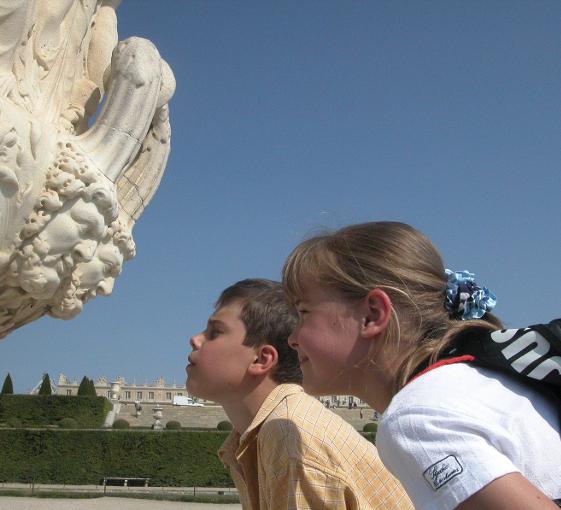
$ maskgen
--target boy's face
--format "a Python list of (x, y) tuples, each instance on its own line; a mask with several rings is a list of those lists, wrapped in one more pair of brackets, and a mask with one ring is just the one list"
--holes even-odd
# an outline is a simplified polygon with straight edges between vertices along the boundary
[(206, 330), (191, 337), (192, 353), (188, 356), (187, 375), (187, 389), (190, 394), (203, 398), (221, 403), (237, 395), (242, 386), (248, 366), (255, 360), (255, 351), (253, 347), (243, 345), (246, 335), (246, 328), (240, 317), (242, 306), (241, 302), (235, 301), (216, 310), (208, 320)]

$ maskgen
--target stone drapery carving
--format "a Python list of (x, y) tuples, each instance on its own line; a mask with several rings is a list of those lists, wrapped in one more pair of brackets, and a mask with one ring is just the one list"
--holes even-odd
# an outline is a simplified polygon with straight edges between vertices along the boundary
[[(158, 187), (170, 150), (170, 129), (167, 104), (175, 89), (173, 74), (152, 43), (137, 36), (118, 43), (116, 9), (121, 0), (0, 0), (0, 337), (45, 314), (65, 319), (74, 317), (88, 300), (99, 294), (110, 294), (124, 262), (136, 254), (131, 230)], [(103, 99), (103, 107), (94, 123), (90, 122)]]

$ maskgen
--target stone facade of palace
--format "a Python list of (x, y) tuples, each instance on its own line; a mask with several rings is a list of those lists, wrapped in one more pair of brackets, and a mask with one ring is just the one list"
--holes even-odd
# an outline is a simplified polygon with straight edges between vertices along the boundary
[[(184, 384), (179, 385), (175, 383), (167, 384), (164, 378), (160, 377), (152, 383), (139, 384), (126, 382), (123, 377), (118, 377), (114, 380), (110, 380), (104, 376), (100, 376), (94, 383), (97, 395), (111, 398), (111, 389), (112, 383), (118, 383), (119, 387), (118, 397), (120, 401), (127, 403), (137, 401), (148, 404), (150, 403), (171, 404), (175, 396), (189, 396)], [(61, 373), (56, 386), (56, 394), (63, 395), (76, 395), (80, 382), (78, 379), (71, 380)], [(207, 401), (194, 398), (194, 400), (203, 403), (207, 403)]]
[[(209, 401), (192, 396), (187, 392), (184, 384), (179, 385), (175, 383), (167, 384), (164, 378), (160, 377), (152, 383), (139, 384), (126, 382), (122, 376), (111, 380), (104, 376), (100, 376), (94, 383), (97, 395), (111, 398), (111, 384), (117, 382), (119, 387), (119, 400), (125, 403), (138, 401), (144, 403), (172, 404), (174, 396), (187, 396), (198, 402), (205, 404), (215, 404)], [(356, 397), (344, 395), (346, 396), (329, 395), (320, 397), (320, 401), (330, 408), (366, 407), (366, 403)], [(76, 395), (80, 381), (76, 379), (70, 380), (64, 374), (60, 374), (54, 393), (61, 395)]]

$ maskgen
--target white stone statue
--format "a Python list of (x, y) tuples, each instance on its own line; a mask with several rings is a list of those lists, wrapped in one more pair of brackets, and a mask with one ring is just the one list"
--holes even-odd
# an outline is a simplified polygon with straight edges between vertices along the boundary
[[(167, 104), (175, 89), (173, 74), (152, 43), (137, 36), (118, 43), (115, 9), (121, 0), (0, 0), (0, 338), (17, 328), (46, 314), (65, 319), (74, 317), (88, 300), (99, 294), (109, 295), (124, 262), (135, 255), (135, 247), (131, 233), (136, 221), (155, 193), (163, 173), (170, 147), (170, 129)], [(100, 114), (89, 128), (88, 123), (103, 98), (104, 103)]]

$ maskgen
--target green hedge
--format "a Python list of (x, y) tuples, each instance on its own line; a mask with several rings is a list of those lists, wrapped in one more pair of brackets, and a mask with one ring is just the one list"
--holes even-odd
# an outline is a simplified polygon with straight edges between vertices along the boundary
[(217, 430), (222, 431), (229, 431), (233, 430), (233, 426), (232, 423), (226, 420), (222, 421), (220, 421), (217, 425)]
[(130, 423), (125, 419), (118, 419), (114, 421), (112, 427), (114, 429), (126, 429), (130, 428)]
[(10, 423), (10, 420), (16, 419), (24, 427), (43, 427), (51, 425), (58, 425), (63, 418), (74, 418), (80, 427), (87, 428), (100, 428), (103, 424), (107, 414), (111, 409), (112, 405), (105, 397), (48, 395), (0, 395), (0, 423)]
[(227, 436), (225, 432), (170, 431), (152, 432), (145, 431), (65, 430), (0, 430), (0, 482), (29, 482), (33, 480), (37, 483), (99, 484), (104, 476), (126, 476), (149, 477), (151, 486), (233, 486), (230, 476), (218, 458), (216, 452)]
[(363, 432), (371, 432), (376, 433), (378, 428), (378, 422), (367, 422), (363, 427)]

